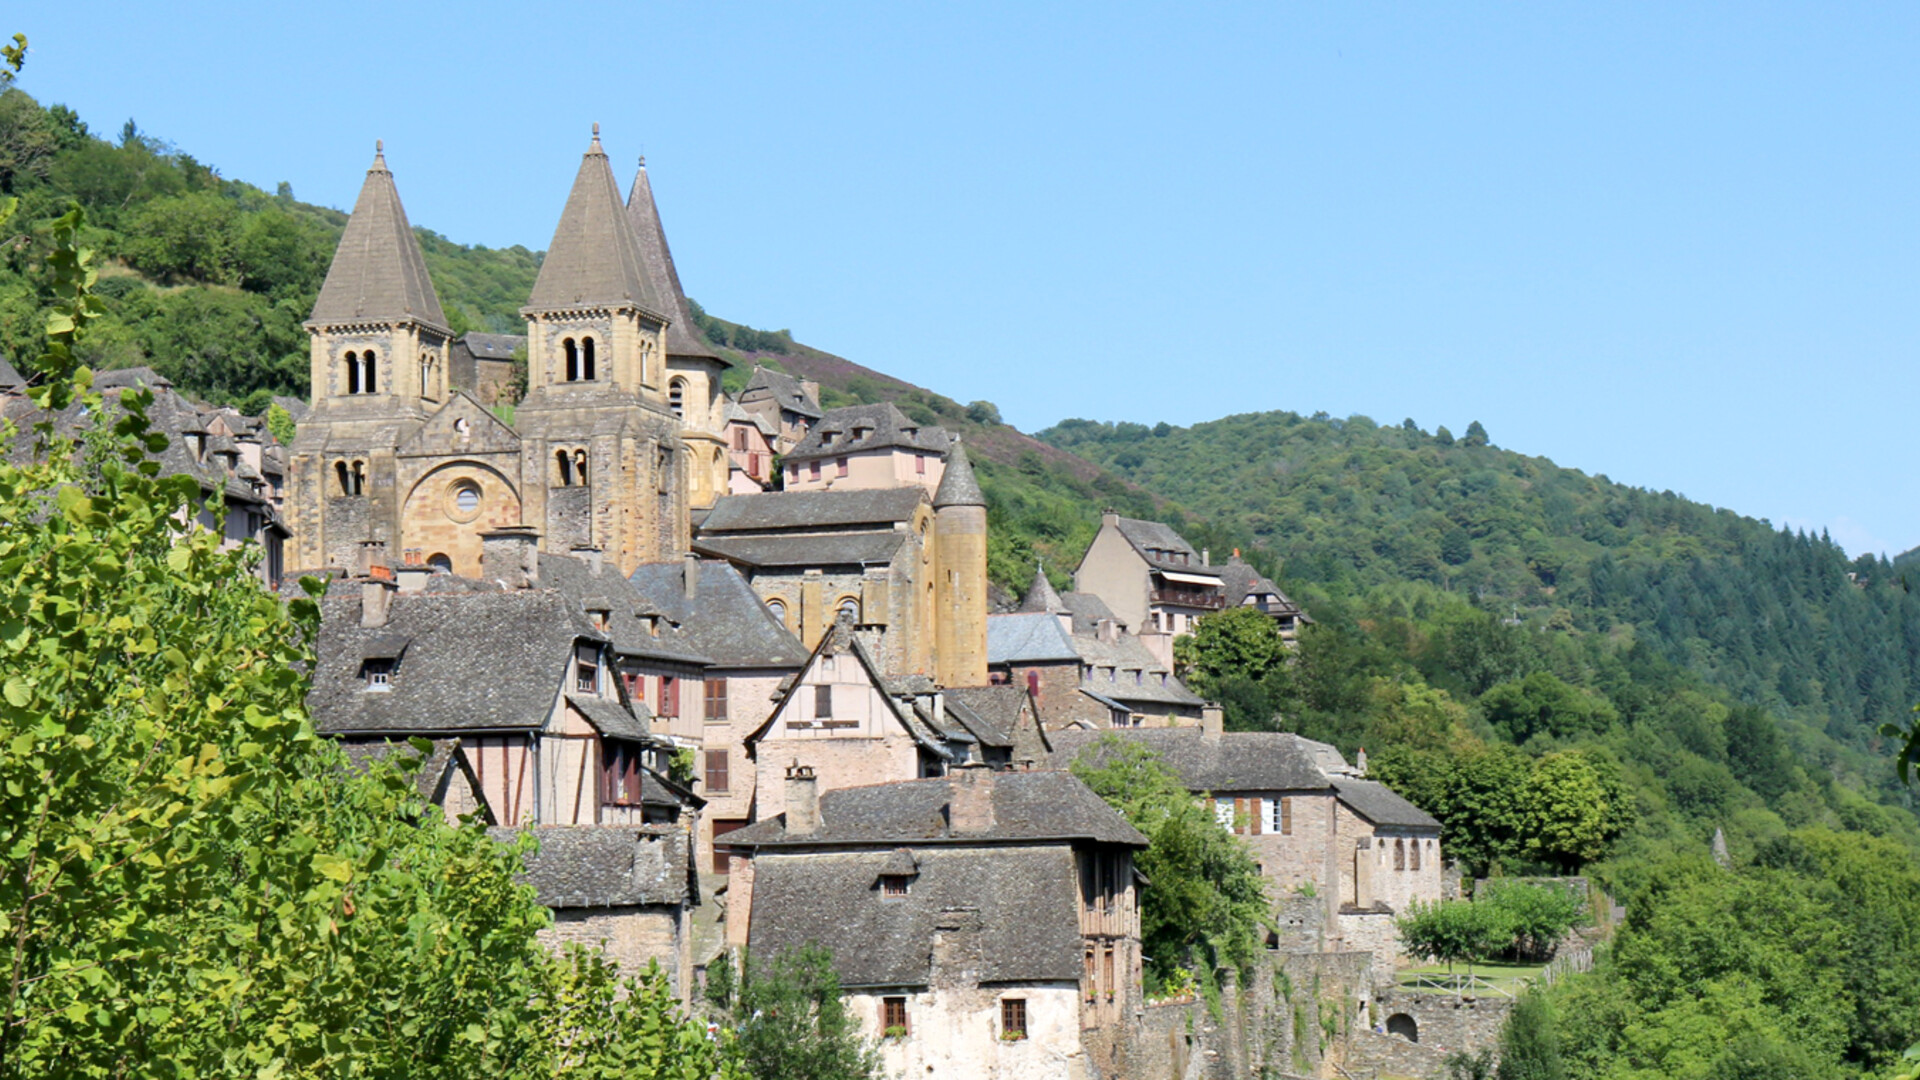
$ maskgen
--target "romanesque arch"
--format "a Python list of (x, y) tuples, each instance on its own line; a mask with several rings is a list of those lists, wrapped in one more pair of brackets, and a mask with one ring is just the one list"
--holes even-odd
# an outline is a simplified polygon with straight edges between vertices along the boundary
[(456, 460), (440, 465), (421, 478), (408, 493), (402, 512), (400, 545), (408, 558), (424, 560), (428, 555), (444, 555), (458, 576), (480, 577), (481, 532), (522, 523), (521, 499), (514, 484), (500, 472), (482, 463)]

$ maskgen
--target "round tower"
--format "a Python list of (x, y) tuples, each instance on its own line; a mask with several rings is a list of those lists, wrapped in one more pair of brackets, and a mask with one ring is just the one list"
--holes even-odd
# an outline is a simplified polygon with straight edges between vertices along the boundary
[(987, 685), (987, 504), (963, 447), (956, 438), (934, 497), (935, 651), (935, 680), (945, 688)]

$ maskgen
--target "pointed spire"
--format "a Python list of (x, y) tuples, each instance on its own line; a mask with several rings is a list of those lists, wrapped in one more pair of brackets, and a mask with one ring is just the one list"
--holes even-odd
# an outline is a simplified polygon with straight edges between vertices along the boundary
[(962, 443), (956, 438), (948, 455), (942, 478), (933, 496), (932, 504), (936, 509), (953, 506), (985, 506), (986, 502)]
[(376, 153), (308, 323), (316, 324), (397, 321), (411, 318), (446, 332), (446, 319), (428, 273), (419, 243), (412, 231), (384, 158), (383, 141), (376, 141)]
[(665, 303), (647, 280), (639, 247), (625, 214), (608, 158), (601, 147), (597, 122), (593, 140), (584, 157), (525, 310), (534, 311), (586, 307), (636, 306), (656, 315), (669, 315)]
[(651, 188), (643, 154), (626, 205), (626, 213), (640, 247), (644, 267), (651, 286), (667, 307), (666, 313), (670, 319), (667, 336), (668, 355), (712, 359), (721, 359), (694, 323), (690, 307), (680, 284)]
[(1019, 610), (1023, 613), (1042, 613), (1059, 614), (1066, 610), (1064, 603), (1051, 584), (1044, 571), (1044, 564), (1037, 565), (1034, 579), (1023, 599)]

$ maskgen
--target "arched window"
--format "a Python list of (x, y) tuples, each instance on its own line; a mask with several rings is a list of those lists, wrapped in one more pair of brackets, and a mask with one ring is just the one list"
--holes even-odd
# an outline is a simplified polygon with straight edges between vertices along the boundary
[(766, 607), (775, 620), (785, 626), (787, 610), (785, 603), (776, 597), (766, 601)]
[(573, 469), (572, 460), (567, 449), (558, 449), (556, 453), (556, 459), (555, 486), (571, 486), (573, 482)]
[(358, 355), (353, 351), (348, 351), (344, 356), (344, 363), (346, 379), (346, 393), (351, 395), (360, 393), (361, 378)]
[(670, 409), (675, 417), (684, 419), (684, 403), (686, 387), (686, 382), (682, 379), (674, 379), (670, 385), (669, 400)]
[(843, 618), (857, 624), (860, 619), (860, 604), (858, 599), (853, 597), (843, 597), (837, 605), (837, 618)]
[(589, 484), (588, 465), (588, 452), (583, 448), (574, 451), (575, 472), (576, 482), (583, 486)]
[(1410, 846), (1411, 850), (1410, 853), (1409, 868), (1414, 871), (1419, 871), (1421, 868), (1421, 840), (1415, 839)]
[(365, 480), (365, 461), (354, 461), (352, 467), (352, 494), (361, 496), (364, 492)]
[(372, 350), (367, 350), (363, 355), (362, 392), (368, 394), (376, 393), (376, 353)]
[(596, 348), (594, 339), (590, 336), (583, 338), (582, 345), (583, 367), (583, 379), (590, 381), (596, 379)]
[(336, 470), (340, 495), (352, 495), (351, 478), (347, 461), (336, 461)]
[(424, 396), (436, 396), (432, 378), (432, 365), (430, 356), (422, 352), (419, 363), (419, 373), (420, 393)]
[(1406, 870), (1406, 845), (1404, 839), (1396, 839), (1394, 850), (1394, 870), (1401, 871)]
[(565, 381), (571, 382), (578, 381), (580, 377), (578, 349), (574, 338), (566, 338), (563, 342), (563, 350), (565, 361)]
[(425, 564), (434, 571), (442, 573), (451, 573), (453, 568), (450, 557), (443, 553), (437, 553), (428, 557)]

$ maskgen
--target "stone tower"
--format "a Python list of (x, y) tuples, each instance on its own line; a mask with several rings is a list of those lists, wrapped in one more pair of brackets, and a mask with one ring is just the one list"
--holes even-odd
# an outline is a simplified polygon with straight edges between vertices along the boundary
[(945, 471), (934, 496), (935, 600), (933, 616), (935, 635), (935, 681), (945, 687), (966, 687), (987, 685), (987, 505), (962, 444), (957, 439), (948, 455)]
[(723, 410), (721, 378), (728, 364), (705, 340), (694, 320), (679, 280), (651, 188), (643, 157), (626, 201), (627, 214), (636, 237), (648, 283), (664, 305), (669, 320), (666, 335), (668, 409), (681, 420), (681, 435), (687, 457), (687, 497), (690, 507), (705, 508), (727, 492), (729, 469)]
[(354, 567), (364, 541), (391, 545), (399, 534), (404, 491), (397, 458), (402, 441), (450, 399), (446, 360), (451, 334), (381, 148), (373, 161), (306, 328), (310, 337), (311, 413), (302, 420), (294, 443), (288, 517), (293, 537), (292, 568)]
[(544, 550), (599, 547), (627, 573), (643, 562), (677, 559), (688, 549), (685, 453), (680, 422), (668, 408), (667, 362), (670, 303), (652, 284), (596, 127), (523, 315), (528, 325), (528, 394), (516, 411), (527, 522), (540, 530)]

